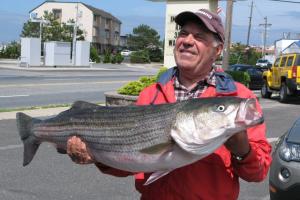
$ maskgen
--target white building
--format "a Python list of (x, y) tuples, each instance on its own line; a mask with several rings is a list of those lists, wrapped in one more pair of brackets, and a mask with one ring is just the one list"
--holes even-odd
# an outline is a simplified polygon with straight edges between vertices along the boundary
[(292, 53), (300, 53), (300, 40), (299, 40), (295, 42), (294, 42), (287, 47), (282, 51), (283, 54)]
[(84, 31), (85, 40), (90, 42), (101, 52), (108, 48), (112, 49), (117, 48), (120, 44), (121, 21), (109, 13), (81, 2), (70, 2), (48, 1), (44, 2), (30, 11), (30, 15), (36, 15), (37, 18), (42, 18), (45, 11), (52, 12), (59, 22), (67, 23), (71, 19), (76, 20), (76, 14), (77, 16), (77, 23), (79, 28)]
[(275, 42), (275, 46), (274, 53), (275, 57), (276, 57), (283, 53), (283, 49), (284, 50), (293, 43), (299, 40), (295, 39), (281, 39), (276, 41)]
[(164, 60), (164, 66), (168, 67), (168, 68), (172, 67), (176, 65), (175, 62), (173, 54), (173, 50), (175, 45), (175, 40), (179, 31), (180, 27), (176, 24), (174, 20), (176, 15), (184, 11), (196, 11), (202, 8), (208, 9), (216, 13), (218, 5), (218, 0), (150, 0), (148, 1), (159, 2), (167, 2), (166, 7), (165, 28), (165, 39)]

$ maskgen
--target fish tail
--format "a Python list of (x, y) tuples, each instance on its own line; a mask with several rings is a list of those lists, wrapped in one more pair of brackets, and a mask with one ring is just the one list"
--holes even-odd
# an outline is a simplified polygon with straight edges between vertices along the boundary
[(23, 113), (20, 112), (16, 114), (16, 117), (17, 125), (19, 132), (19, 134), (24, 145), (23, 164), (23, 166), (25, 166), (29, 164), (32, 160), (38, 149), (40, 144), (36, 138), (31, 130), (33, 122), (34, 121), (41, 121), (37, 119), (35, 119)]

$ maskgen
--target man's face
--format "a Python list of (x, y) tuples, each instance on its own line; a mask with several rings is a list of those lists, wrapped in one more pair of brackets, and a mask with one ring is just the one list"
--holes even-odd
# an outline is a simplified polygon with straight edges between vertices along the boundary
[(220, 54), (222, 50), (223, 46), (222, 44), (217, 45), (215, 41), (213, 33), (209, 31), (205, 27), (193, 22), (189, 22), (184, 25), (179, 33), (178, 38), (177, 38), (174, 51), (176, 64), (181, 72), (187, 73), (192, 76), (200, 76), (209, 72), (213, 63)]

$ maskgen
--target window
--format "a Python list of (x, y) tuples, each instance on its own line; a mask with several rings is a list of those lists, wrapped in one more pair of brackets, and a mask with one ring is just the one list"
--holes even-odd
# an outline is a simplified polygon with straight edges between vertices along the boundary
[(60, 9), (53, 9), (52, 11), (55, 19), (59, 20), (60, 22), (61, 20), (62, 14), (62, 10)]
[(174, 22), (175, 20), (175, 16), (171, 16), (170, 18), (170, 22)]
[(286, 63), (287, 57), (282, 57), (280, 65), (280, 67), (284, 67)]
[(169, 46), (175, 46), (175, 40), (169, 40)]
[(110, 38), (110, 34), (109, 30), (106, 30), (105, 33), (105, 38), (108, 39)]
[(289, 56), (287, 62), (287, 67), (288, 67), (292, 66), (293, 62), (293, 60), (294, 56)]
[(279, 66), (280, 58), (278, 58), (275, 60), (274, 67), (278, 67)]
[(110, 24), (110, 20), (108, 19), (106, 19), (106, 22), (105, 22), (107, 26)]
[(115, 40), (117, 41), (119, 37), (119, 32), (115, 31), (114, 37), (115, 35)]
[(298, 55), (297, 54), (296, 60), (294, 65), (297, 66), (299, 66), (300, 64), (300, 56)]

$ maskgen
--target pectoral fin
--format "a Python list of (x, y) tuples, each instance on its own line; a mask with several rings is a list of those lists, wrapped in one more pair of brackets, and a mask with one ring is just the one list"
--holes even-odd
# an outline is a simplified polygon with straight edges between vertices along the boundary
[(144, 184), (144, 185), (148, 185), (155, 181), (171, 172), (173, 170), (170, 170), (166, 171), (158, 171), (151, 174), (151, 175)]

